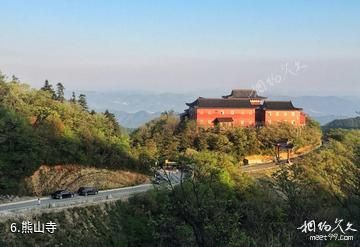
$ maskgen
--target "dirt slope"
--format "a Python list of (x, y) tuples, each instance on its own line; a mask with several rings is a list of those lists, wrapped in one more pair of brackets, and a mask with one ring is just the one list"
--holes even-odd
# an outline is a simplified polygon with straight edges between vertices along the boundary
[(60, 189), (68, 189), (71, 191), (75, 191), (82, 186), (95, 186), (101, 189), (107, 189), (131, 186), (148, 182), (148, 177), (142, 174), (123, 170), (114, 170), (102, 169), (77, 165), (62, 165), (52, 166), (42, 165), (32, 176), (26, 179), (26, 186), (31, 190), (34, 195), (47, 195), (54, 191)]

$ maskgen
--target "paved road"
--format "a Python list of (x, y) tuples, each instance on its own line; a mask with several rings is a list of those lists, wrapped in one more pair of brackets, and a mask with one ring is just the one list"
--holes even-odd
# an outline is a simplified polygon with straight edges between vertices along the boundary
[[(12, 211), (14, 212), (32, 209), (43, 209), (47, 208), (54, 207), (54, 208), (71, 206), (83, 204), (88, 204), (109, 199), (124, 199), (130, 196), (147, 191), (154, 188), (154, 184), (144, 184), (140, 185), (108, 190), (99, 191), (97, 195), (82, 196), (76, 195), (72, 198), (57, 199), (53, 199), (49, 197), (45, 197), (41, 198), (41, 203), (39, 206), (37, 198), (15, 202), (10, 203), (0, 204), (0, 213)], [(181, 172), (177, 171), (170, 171), (172, 172), (167, 172), (167, 176), (173, 184), (180, 184)]]
[[(268, 169), (274, 168), (279, 166), (279, 164), (275, 162), (271, 162), (269, 163), (265, 163), (252, 165), (246, 166), (241, 167), (241, 170), (245, 172), (253, 172)], [(284, 160), (280, 161), (280, 164), (283, 164), (288, 163)], [(291, 160), (294, 161), (294, 159)]]
[(62, 205), (66, 204), (73, 205), (78, 203), (82, 203), (85, 199), (89, 199), (88, 204), (93, 202), (101, 199), (105, 197), (109, 197), (111, 195), (112, 198), (126, 198), (132, 195), (146, 191), (153, 188), (153, 184), (143, 184), (141, 185), (135, 186), (116, 189), (109, 190), (99, 191), (98, 195), (90, 195), (86, 197), (77, 195), (73, 198), (67, 198), (59, 200), (60, 199), (53, 199), (49, 197), (45, 197), (41, 198), (41, 204), (39, 207), (37, 199), (16, 202), (3, 204), (0, 204), (0, 212), (7, 211), (14, 211), (26, 209), (39, 208), (46, 208), (50, 205), (55, 204), (55, 205), (61, 203)]
[[(283, 159), (285, 160), (281, 160), (279, 163), (273, 162), (265, 163), (250, 165), (241, 167), (241, 170), (245, 172), (252, 172), (269, 169), (274, 168), (279, 166), (279, 164), (286, 164), (287, 162), (287, 160)], [(312, 150), (305, 153), (299, 155), (295, 157), (291, 158), (291, 162), (295, 162), (300, 160), (304, 158), (303, 157), (317, 150), (322, 147), (323, 144), (321, 142), (321, 144)]]

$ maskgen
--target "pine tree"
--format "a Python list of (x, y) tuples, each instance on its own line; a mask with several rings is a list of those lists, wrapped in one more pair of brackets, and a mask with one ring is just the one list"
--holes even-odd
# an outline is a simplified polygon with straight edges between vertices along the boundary
[(115, 133), (120, 133), (121, 131), (120, 125), (119, 124), (114, 114), (110, 112), (107, 110), (105, 110), (104, 114), (106, 118), (108, 118), (111, 123), (112, 123)]
[(87, 111), (88, 109), (87, 101), (86, 99), (86, 95), (84, 94), (80, 94), (79, 97), (78, 102), (83, 108), (83, 109)]
[(54, 90), (52, 86), (49, 82), (48, 80), (45, 80), (44, 86), (40, 89), (43, 91), (49, 92), (52, 98), (55, 99), (56, 99), (56, 95)]
[(0, 82), (5, 82), (6, 78), (6, 75), (4, 74), (0, 71)]
[(75, 92), (72, 92), (72, 97), (71, 95), (70, 102), (74, 104), (75, 104), (77, 100), (76, 101), (76, 97)]
[(11, 83), (19, 83), (20, 82), (19, 78), (14, 75), (12, 75), (12, 78)]
[(64, 95), (64, 91), (65, 89), (62, 83), (58, 82), (60, 83), (57, 83), (56, 98), (58, 101), (63, 102), (65, 100)]
[(108, 118), (109, 117), (111, 113), (106, 109), (104, 113), (104, 115)]

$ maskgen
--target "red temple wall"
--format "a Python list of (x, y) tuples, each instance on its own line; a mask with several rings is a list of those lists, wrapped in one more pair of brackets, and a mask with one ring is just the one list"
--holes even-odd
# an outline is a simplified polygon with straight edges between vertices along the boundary
[(244, 127), (255, 126), (255, 108), (248, 109), (230, 108), (223, 109), (217, 108), (199, 108), (201, 109), (196, 109), (196, 113), (195, 117), (198, 126), (203, 127), (210, 127), (214, 126), (214, 120), (217, 118), (233, 118), (232, 126)]
[(266, 125), (282, 122), (285, 122), (298, 126), (305, 124), (305, 119), (304, 114), (300, 111), (296, 111), (272, 110), (266, 110), (264, 116), (263, 114), (264, 118), (262, 121)]

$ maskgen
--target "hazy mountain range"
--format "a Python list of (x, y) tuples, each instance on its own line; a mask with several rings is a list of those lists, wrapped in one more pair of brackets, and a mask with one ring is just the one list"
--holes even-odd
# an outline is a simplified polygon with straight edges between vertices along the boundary
[[(130, 128), (136, 128), (154, 118), (158, 117), (162, 111), (173, 110), (181, 114), (186, 107), (185, 103), (194, 101), (198, 96), (213, 97), (218, 97), (222, 95), (221, 93), (216, 95), (212, 93), (166, 93), (134, 92), (130, 91), (118, 92), (81, 92), (86, 94), (88, 98), (88, 102), (91, 108), (97, 111), (103, 111), (107, 109), (114, 113), (122, 126)], [(269, 100), (292, 100), (296, 107), (302, 107), (304, 111), (323, 125), (335, 119), (342, 119), (357, 116), (356, 112), (360, 112), (360, 97), (324, 96), (298, 96), (294, 97), (286, 96), (270, 96)]]

